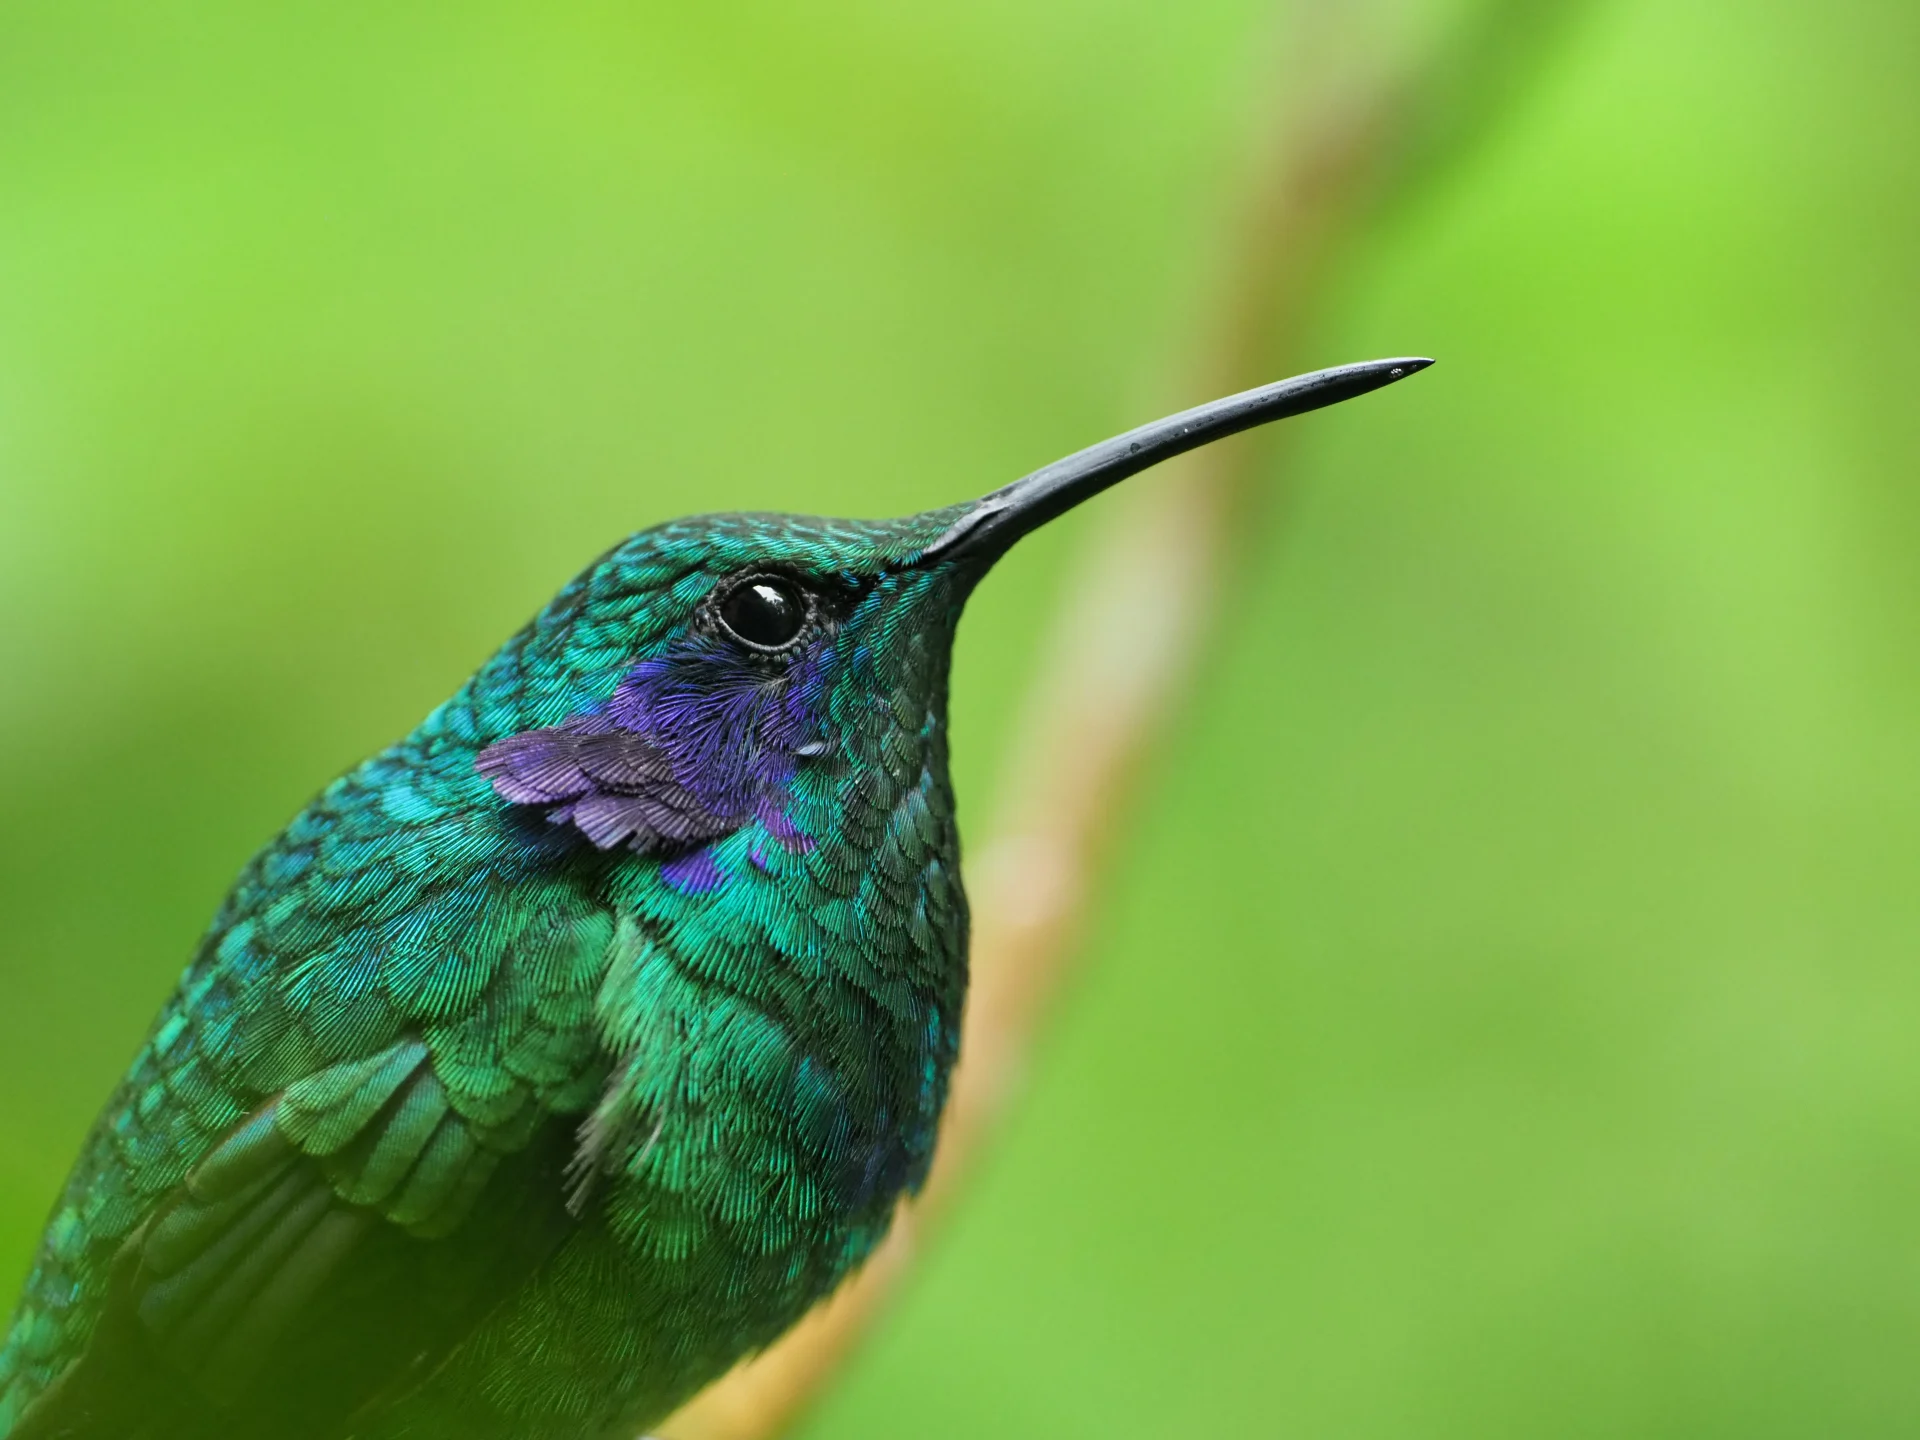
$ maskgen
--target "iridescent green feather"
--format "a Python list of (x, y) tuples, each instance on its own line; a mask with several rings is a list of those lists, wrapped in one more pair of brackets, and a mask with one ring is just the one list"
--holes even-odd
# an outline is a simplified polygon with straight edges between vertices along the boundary
[[(59, 1204), (0, 1360), (0, 1434), (65, 1370), (73, 1392), (129, 1312), (175, 1395), (140, 1422), (157, 1435), (221, 1434), (203, 1415), (248, 1416), (263, 1383), (308, 1384), (295, 1355), (301, 1311), (376, 1255), (404, 1257), (415, 1288), (483, 1297), (464, 1320), (429, 1316), (430, 1364), (385, 1376), (312, 1436), (538, 1437), (628, 1433), (785, 1328), (878, 1242), (900, 1191), (924, 1176), (957, 1036), (966, 940), (944, 735), (947, 649), (968, 581), (939, 571), (888, 571), (953, 518), (945, 511), (892, 527), (740, 516), (677, 523), (637, 537), (584, 574), (411, 736), (330, 786), (248, 865), (92, 1137)], [(626, 668), (682, 635), (719, 579), (767, 562), (861, 589), (841, 627), (834, 682), (818, 703), (840, 746), (792, 781), (789, 816), (807, 842), (796, 848), (747, 823), (710, 847), (724, 885), (697, 895), (667, 881), (658, 858), (594, 849), (506, 810), (474, 767), (483, 746), (601, 704)], [(132, 1423), (61, 1397), (98, 1434), (133, 1434)], [(553, 1242), (505, 1268), (492, 1257), (556, 1223)]]

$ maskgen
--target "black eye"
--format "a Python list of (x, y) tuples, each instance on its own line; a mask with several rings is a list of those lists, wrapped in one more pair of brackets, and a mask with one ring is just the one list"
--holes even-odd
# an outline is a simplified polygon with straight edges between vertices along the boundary
[(785, 580), (772, 577), (760, 577), (741, 584), (724, 600), (719, 610), (720, 620), (733, 635), (751, 645), (766, 649), (778, 649), (792, 642), (800, 632), (806, 618), (806, 606), (798, 589)]

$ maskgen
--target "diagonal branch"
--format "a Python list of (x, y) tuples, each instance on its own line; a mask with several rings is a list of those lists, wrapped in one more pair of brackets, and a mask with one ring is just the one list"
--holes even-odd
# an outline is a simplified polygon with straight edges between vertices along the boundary
[[(1262, 437), (1250, 435), (1191, 453), (1145, 484), (1124, 487), (1047, 630), (1009, 764), (1002, 812), (968, 870), (973, 906), (972, 976), (962, 1059), (955, 1073), (935, 1168), (920, 1201), (903, 1208), (887, 1241), (862, 1271), (778, 1344), (717, 1382), (661, 1428), (667, 1440), (772, 1440), (821, 1391), (911, 1264), (915, 1251), (959, 1190), (977, 1152), (1019, 1088), (1034, 1029), (1067, 972), (1086, 916), (1086, 904), (1138, 775), (1204, 642), (1235, 548), (1228, 544), (1272, 470)], [(1460, 102), (1489, 92), (1492, 69), (1514, 70), (1516, 34), (1543, 35), (1574, 0), (1490, 0), (1469, 25), (1439, 23), (1417, 5), (1369, 0), (1326, 6), (1303, 1), (1285, 7), (1284, 100), (1258, 129), (1218, 289), (1186, 395), (1226, 394), (1270, 378), (1295, 356), (1312, 297), (1325, 283), (1341, 241), (1375, 204), (1402, 192), (1454, 148), (1485, 108)]]

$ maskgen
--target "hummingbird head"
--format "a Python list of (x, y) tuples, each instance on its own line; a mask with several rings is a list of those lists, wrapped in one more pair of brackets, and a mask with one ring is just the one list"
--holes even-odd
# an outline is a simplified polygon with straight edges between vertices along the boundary
[(931, 786), (944, 796), (946, 683), (953, 633), (970, 590), (1020, 537), (1130, 474), (1219, 436), (1366, 392), (1426, 367), (1428, 360), (1404, 359), (1341, 367), (1254, 390), (1156, 422), (1068, 457), (977, 500), (883, 522), (753, 514), (715, 515), (678, 520), (634, 535), (572, 582), (472, 683), (477, 769), (500, 799), (602, 851), (621, 847), (660, 858), (659, 876), (681, 894), (713, 891), (747, 867), (770, 872), (785, 863), (860, 869), (908, 796)]

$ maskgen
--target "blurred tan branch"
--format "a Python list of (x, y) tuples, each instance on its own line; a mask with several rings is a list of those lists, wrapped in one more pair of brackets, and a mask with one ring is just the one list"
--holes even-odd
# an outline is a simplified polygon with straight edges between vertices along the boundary
[[(1020, 1087), (1033, 1030), (1066, 973), (1084, 922), (1086, 901), (1139, 771), (1204, 640), (1255, 477), (1272, 481), (1268, 443), (1253, 435), (1204, 449), (1121, 491), (1044, 636), (1005, 782), (1003, 810), (968, 868), (973, 905), (972, 978), (963, 1054), (955, 1074), (936, 1165), (922, 1197), (903, 1208), (886, 1243), (859, 1275), (778, 1344), (717, 1382), (660, 1428), (664, 1440), (767, 1440), (782, 1433), (824, 1387), (912, 1262), (917, 1246), (959, 1190), (981, 1145)], [(1175, 403), (1185, 404), (1274, 378), (1299, 352), (1303, 322), (1340, 241), (1375, 202), (1401, 192), (1460, 142), (1518, 58), (1572, 5), (1564, 0), (1495, 0), (1460, 17), (1415, 0), (1288, 5), (1276, 40), (1275, 103), (1254, 128), (1214, 303)]]

